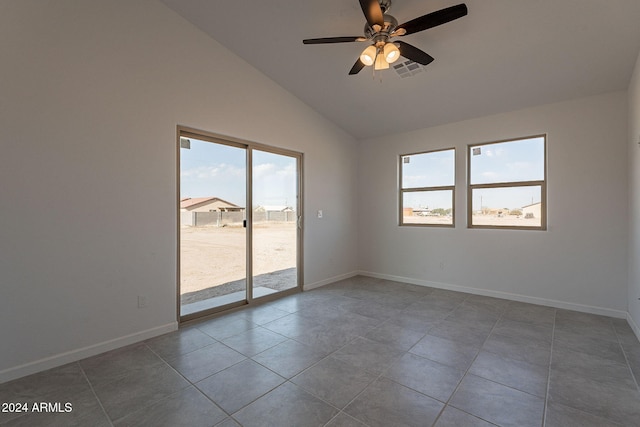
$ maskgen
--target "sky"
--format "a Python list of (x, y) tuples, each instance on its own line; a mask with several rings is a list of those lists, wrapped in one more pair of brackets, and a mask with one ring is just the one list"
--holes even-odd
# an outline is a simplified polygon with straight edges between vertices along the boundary
[[(516, 182), (544, 180), (545, 174), (545, 158), (544, 137), (538, 137), (522, 140), (489, 144), (472, 147), (470, 155), (471, 168), (471, 184), (481, 184), (507, 182)], [(477, 189), (473, 191), (473, 210), (477, 210), (483, 207), (517, 209), (541, 201), (541, 186), (536, 186), (494, 189)]]
[[(246, 149), (194, 139), (190, 139), (190, 149), (180, 148), (180, 198), (195, 197), (217, 197), (240, 206), (246, 206)], [(295, 158), (275, 154), (253, 149), (253, 207), (268, 205), (280, 205), (289, 206), (295, 209), (297, 186), (297, 167)]]
[[(402, 182), (403, 188), (429, 187), (450, 186), (455, 185), (455, 150), (447, 150), (424, 154), (420, 154), (408, 156), (403, 156), (402, 165)], [(403, 207), (422, 208), (426, 208), (430, 209), (439, 208), (448, 209), (452, 208), (452, 191), (409, 192), (405, 192), (403, 196)]]
[[(192, 197), (217, 197), (241, 206), (246, 205), (246, 151), (241, 148), (192, 139), (190, 149), (181, 148), (180, 153), (181, 198)], [(531, 181), (544, 179), (544, 137), (474, 146), (470, 155), (472, 184)], [(282, 205), (296, 208), (297, 167), (294, 158), (253, 149), (254, 207), (262, 205)], [(446, 186), (455, 185), (455, 150), (445, 150), (434, 152), (403, 156), (402, 167), (403, 188)], [(539, 186), (496, 189), (475, 189), (472, 198), (473, 211), (481, 207), (518, 209), (541, 200), (541, 190)], [(404, 192), (404, 207), (441, 208), (447, 209), (452, 207), (452, 191)]]
[[(515, 141), (480, 145), (472, 147), (470, 155), (472, 184), (533, 181), (544, 179), (544, 137), (539, 137)], [(435, 152), (404, 156), (401, 164), (403, 188), (453, 185), (455, 180), (454, 175), (454, 150)], [(516, 188), (494, 189), (474, 189), (472, 199), (473, 210), (479, 210), (481, 205), (486, 208), (501, 208), (518, 209), (530, 204), (541, 201), (541, 186), (529, 186)], [(451, 192), (440, 192), (405, 193), (404, 205), (408, 207), (451, 208)], [(411, 158), (407, 164), (405, 157)]]

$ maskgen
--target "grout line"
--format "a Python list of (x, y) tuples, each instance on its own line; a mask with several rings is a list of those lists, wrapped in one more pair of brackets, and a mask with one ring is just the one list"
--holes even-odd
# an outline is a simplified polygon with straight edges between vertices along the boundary
[[(363, 389), (352, 398), (349, 402), (345, 404), (343, 408), (339, 408), (308, 390), (292, 382), (292, 384), (303, 389), (303, 390), (327, 404), (339, 410), (339, 412), (330, 420), (325, 425), (342, 413), (356, 420), (365, 426), (369, 427), (365, 422), (357, 418), (353, 417), (349, 413), (344, 412), (344, 408), (346, 408), (361, 396), (371, 385), (379, 380), (391, 367), (397, 360), (390, 364), (387, 368), (383, 369), (380, 374), (369, 382)], [(356, 335), (356, 337), (348, 343), (336, 350), (328, 354), (320, 360), (299, 373), (296, 376), (308, 370), (330, 356), (359, 338), (369, 339), (360, 335)], [(370, 330), (379, 327), (384, 324), (391, 322), (391, 316), (386, 319), (382, 320), (375, 326), (369, 329)], [(412, 390), (414, 390), (401, 384), (395, 383)], [(368, 300), (361, 300), (368, 303), (373, 302)], [(403, 355), (409, 353), (407, 349)], [(364, 369), (361, 369), (365, 372), (371, 372)], [(433, 399), (430, 395), (426, 397)], [(424, 394), (415, 390), (417, 393)], [(388, 381), (396, 382), (390, 379)], [(425, 334), (420, 339), (424, 338)], [(385, 345), (387, 344), (379, 343)]]
[(625, 361), (629, 370), (629, 371), (638, 391), (640, 391), (640, 386), (638, 380), (635, 375), (632, 368), (628, 358), (627, 353), (621, 339), (616, 327), (612, 324), (611, 326), (612, 326), (620, 347), (625, 358)]
[[(145, 342), (144, 344), (146, 348), (150, 351), (156, 356), (167, 366), (191, 385), (195, 385), (191, 381), (170, 364), (167, 360), (157, 353), (150, 347)], [(205, 348), (210, 346), (208, 345), (208, 346), (202, 347), (199, 349)], [(185, 353), (185, 354), (189, 354), (193, 352), (187, 352), (189, 353)], [(197, 349), (193, 351), (200, 350), (198, 349)]]
[[(318, 396), (300, 385), (297, 384), (292, 381), (293, 378), (313, 368), (321, 362), (348, 345), (360, 337), (359, 335), (354, 335), (354, 338), (350, 340), (346, 343), (333, 351), (325, 355), (320, 359), (301, 371), (295, 374), (290, 378), (283, 377), (285, 381), (272, 389), (263, 394), (245, 406), (247, 406), (263, 396), (286, 383), (288, 383), (304, 391), (310, 395), (318, 399), (328, 405), (339, 411), (332, 419), (342, 412), (344, 411), (340, 408)], [(310, 348), (313, 349), (314, 347), (306, 343), (299, 341), (295, 338), (290, 337), (280, 334), (287, 339)], [(282, 377), (282, 375), (259, 363), (250, 358), (249, 359), (269, 370), (275, 374)], [(373, 381), (368, 384), (365, 388), (372, 383)], [(358, 420), (359, 421), (366, 426), (362, 421)], [(381, 325), (385, 321), (381, 321)], [(351, 402), (344, 406), (348, 406)]]
[[(373, 373), (372, 378), (360, 392), (355, 395), (342, 409), (328, 402), (301, 386), (296, 384), (291, 379), (311, 369), (329, 357), (334, 355), (345, 347), (351, 344), (356, 340), (360, 338), (368, 339), (364, 335), (375, 329), (387, 324), (395, 325), (393, 321), (394, 316), (390, 316), (383, 319), (375, 319), (379, 322), (364, 332), (353, 335), (353, 338), (338, 348), (324, 355), (317, 361), (294, 375), (289, 379), (252, 359), (257, 355), (250, 357), (230, 347), (219, 339), (212, 337), (197, 327), (202, 325), (193, 326), (202, 333), (212, 338), (214, 342), (208, 345), (190, 351), (184, 354), (189, 354), (217, 343), (219, 343), (228, 348), (241, 354), (245, 358), (220, 371), (214, 373), (207, 377), (197, 381), (198, 382), (231, 368), (245, 361), (249, 360), (263, 367), (284, 379), (283, 382), (267, 391), (234, 412), (234, 414), (281, 386), (287, 383), (293, 386), (298, 387), (338, 411), (325, 425), (329, 423), (341, 414), (350, 418), (353, 418), (365, 425), (365, 423), (343, 411), (356, 400), (375, 383), (383, 378), (408, 389), (412, 390), (438, 402), (442, 403), (442, 401), (412, 388), (385, 377), (384, 376), (404, 355), (409, 354), (412, 348), (429, 334), (429, 331), (445, 320), (451, 317), (454, 311), (462, 306), (466, 302), (474, 295), (468, 295), (463, 299), (443, 317), (438, 319), (426, 327), (425, 331), (417, 342), (407, 350), (402, 350), (402, 355), (391, 362), (376, 376), (374, 372), (369, 371), (365, 369), (360, 369), (366, 372)], [(458, 369), (463, 373), (460, 379), (437, 415), (434, 421), (434, 426), (440, 420), (446, 408), (450, 405), (450, 401), (460, 388), (461, 384), (467, 375), (471, 375), (470, 370), (486, 343), (493, 334), (497, 326), (504, 317), (509, 305), (508, 303), (500, 314), (470, 363), (466, 369)], [(189, 385), (161, 399), (151, 402), (144, 406), (146, 408), (183, 391), (192, 386), (203, 395), (231, 419), (234, 420), (233, 415), (226, 412), (194, 383), (187, 378), (178, 371), (163, 357), (150, 348), (146, 342), (141, 343), (160, 359), (168, 367), (186, 380)], [(542, 427), (546, 424), (548, 410), (548, 406), (551, 372), (551, 366), (553, 358), (553, 346), (556, 326), (557, 310), (554, 310), (553, 317), (553, 325), (551, 337), (551, 344), (549, 358), (549, 363), (547, 373), (547, 380), (542, 419)], [(310, 348), (314, 347), (295, 338), (290, 337), (269, 329), (248, 319), (244, 319), (253, 324), (255, 328), (260, 328), (284, 337), (286, 340), (261, 351), (259, 354), (285, 342), (288, 340), (299, 343)], [(113, 427), (113, 422), (107, 413), (96, 393), (84, 370), (77, 361), (85, 379), (88, 383), (103, 412)], [(620, 336), (614, 326), (618, 343), (622, 348), (628, 368), (629, 368), (637, 388), (638, 382), (630, 368), (629, 360), (620, 339)], [(376, 304), (378, 302), (368, 299), (355, 298), (341, 293), (342, 296), (351, 298), (369, 304)], [(298, 316), (302, 310), (291, 312), (283, 310), (282, 311), (288, 313), (280, 318), (293, 314)], [(499, 382), (486, 379), (489, 381), (523, 392), (523, 391), (511, 386), (506, 385)], [(348, 313), (359, 314), (349, 310), (343, 309), (338, 310), (336, 306), (336, 311), (343, 313)], [(461, 411), (479, 419), (483, 419), (478, 416), (456, 408)], [(403, 314), (408, 306), (396, 311)], [(416, 356), (431, 360), (428, 357), (417, 355)], [(347, 288), (350, 290), (359, 290), (359, 288)], [(425, 294), (420, 297), (427, 297), (431, 294)], [(248, 332), (242, 330), (238, 335)], [(396, 325), (400, 328), (408, 329), (400, 325)], [(333, 326), (328, 330), (334, 330), (335, 326)], [(377, 289), (370, 291), (378, 293)], [(452, 291), (450, 292), (461, 293), (458, 291)], [(246, 309), (248, 312), (252, 307)], [(323, 324), (323, 322), (318, 322), (318, 324)], [(532, 395), (539, 398), (540, 396)], [(121, 417), (117, 421), (125, 417)], [(379, 344), (388, 345), (384, 343)], [(442, 362), (433, 361), (437, 363)]]
[[(147, 408), (161, 401), (179, 393), (182, 392), (190, 387), (193, 387), (201, 393), (202, 393), (204, 397), (211, 401), (212, 403), (226, 414), (226, 413), (217, 403), (213, 401), (193, 382), (171, 365), (167, 360), (157, 353), (150, 347), (145, 343), (145, 346), (153, 353), (164, 362), (165, 365), (174, 372), (185, 380), (189, 385), (174, 392), (160, 399), (154, 401), (143, 407)], [(208, 347), (210, 345), (194, 350), (194, 351)], [(189, 354), (193, 352), (189, 352), (184, 354)], [(240, 362), (235, 363), (233, 366)], [(131, 413), (138, 412), (135, 411)]]
[(552, 331), (550, 353), (549, 360), (549, 364), (547, 378), (547, 385), (545, 393), (544, 405), (543, 410), (543, 416), (542, 420), (543, 420), (542, 426), (544, 427), (546, 425), (546, 421), (548, 409), (549, 392), (550, 388), (551, 369), (553, 360), (553, 352), (556, 323), (557, 310), (554, 310), (554, 318)]
[(82, 373), (89, 386), (91, 391), (96, 399), (108, 421), (112, 427), (114, 426), (113, 422), (111, 418), (106, 411), (101, 401), (97, 395), (94, 388), (92, 383), (91, 382), (88, 378), (84, 369), (80, 363), (80, 361), (79, 361), (77, 362), (76, 362)]
[(333, 420), (337, 419), (337, 417), (341, 415), (341, 414), (349, 418), (354, 420), (361, 425), (367, 427), (371, 427), (367, 424), (360, 420), (350, 415), (342, 410), (339, 410), (339, 412), (326, 422), (323, 426), (324, 427), (328, 426)]
[[(285, 380), (281, 383), (262, 394), (241, 408), (234, 412), (235, 413), (272, 391), (276, 388), (288, 381), (288, 379), (264, 366), (260, 364), (244, 354), (239, 352), (245, 358), (221, 370), (195, 382), (194, 383), (172, 366), (161, 356), (154, 351), (154, 350), (147, 346), (150, 350), (163, 361), (166, 365), (183, 378), (190, 384), (189, 386), (179, 390), (172, 394), (150, 404), (144, 407), (150, 406), (158, 402), (183, 391), (188, 388), (192, 387), (202, 394), (205, 398), (211, 402), (225, 414), (232, 419), (232, 414), (223, 409), (220, 405), (207, 395), (197, 384), (217, 374), (225, 371), (245, 361), (249, 360), (271, 371)], [(227, 345), (216, 339), (216, 342), (226, 346)], [(195, 351), (211, 346), (210, 345), (194, 350)], [(227, 346), (230, 350), (237, 351)], [(184, 353), (189, 354), (193, 352)]]
[[(489, 338), (493, 333), (497, 325), (503, 317), (506, 311), (506, 307), (502, 312), (499, 317), (495, 322), (491, 330), (483, 342), (479, 347), (478, 351), (469, 365), (462, 376), (460, 380), (449, 397), (445, 403), (442, 410), (438, 415), (433, 425), (435, 425), (438, 421), (449, 404), (449, 403), (458, 390), (465, 377), (466, 377), (478, 356), (482, 350), (485, 344)], [(463, 410), (460, 410), (474, 417), (494, 424), (489, 421), (479, 417), (477, 415), (471, 414)], [(467, 296), (460, 305), (464, 303), (471, 296)], [(459, 410), (459, 408), (455, 408)]]
[[(386, 369), (385, 368), (378, 376), (373, 379), (358, 393), (346, 404), (345, 404), (343, 409), (341, 409), (341, 411), (345, 408), (346, 408), (350, 405), (356, 400), (373, 384), (379, 380), (383, 376), (386, 371)], [(351, 417), (354, 418), (363, 424), (368, 425), (363, 421), (355, 417)], [(368, 372), (370, 371), (367, 371), (363, 369), (363, 371)], [(349, 415), (348, 412), (347, 415)]]
[[(225, 414), (229, 417), (232, 415), (228, 413), (214, 401), (202, 390), (197, 386), (197, 383), (203, 381), (208, 378), (216, 374), (232, 367), (246, 360), (251, 360), (244, 355), (246, 358), (222, 370), (208, 376), (194, 383), (170, 364), (170, 363), (152, 349), (145, 343), (145, 346), (158, 357), (172, 370), (177, 374), (181, 376), (189, 385), (159, 400), (153, 402), (145, 406), (146, 407), (150, 406), (167, 398), (183, 391), (191, 387), (192, 387), (202, 394), (204, 397), (210, 401)], [(216, 343), (208, 345), (186, 353), (184, 355), (192, 353), (195, 351), (206, 348)], [(224, 344), (212, 337), (217, 343)]]

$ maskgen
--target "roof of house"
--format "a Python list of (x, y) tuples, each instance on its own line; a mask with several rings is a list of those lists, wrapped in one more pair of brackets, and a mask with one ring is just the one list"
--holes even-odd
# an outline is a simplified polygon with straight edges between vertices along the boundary
[(522, 208), (532, 207), (533, 206), (542, 204), (540, 203), (542, 202), (537, 202), (535, 203), (523, 206)]
[(264, 206), (260, 206), (256, 209), (261, 209), (265, 211), (277, 212), (281, 212), (289, 210), (291, 212), (292, 208), (288, 206), (282, 205), (262, 205)]
[(180, 209), (186, 209), (194, 207), (198, 205), (207, 203), (212, 202), (217, 200), (226, 204), (230, 207), (240, 207), (237, 205), (224, 200), (217, 197), (202, 197), (198, 198), (185, 198), (180, 200)]

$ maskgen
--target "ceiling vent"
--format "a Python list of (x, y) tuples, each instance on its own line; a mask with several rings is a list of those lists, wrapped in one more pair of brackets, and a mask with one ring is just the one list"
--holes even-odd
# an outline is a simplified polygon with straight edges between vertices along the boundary
[(407, 60), (399, 63), (392, 66), (398, 75), (402, 78), (412, 77), (413, 76), (424, 71), (425, 68), (426, 67), (411, 60)]

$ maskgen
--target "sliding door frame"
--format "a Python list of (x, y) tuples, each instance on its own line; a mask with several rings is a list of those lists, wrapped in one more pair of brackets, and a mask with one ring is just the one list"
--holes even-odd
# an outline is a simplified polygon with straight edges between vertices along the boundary
[[(178, 125), (176, 136), (176, 169), (177, 183), (176, 194), (177, 265), (176, 278), (177, 302), (176, 310), (178, 323), (182, 323), (221, 313), (239, 307), (271, 301), (287, 295), (302, 292), (304, 283), (303, 256), (303, 194), (303, 153), (223, 135)], [(245, 149), (246, 153), (246, 199), (245, 203), (246, 231), (245, 235), (246, 239), (246, 299), (188, 315), (181, 316), (181, 292), (180, 261), (181, 257), (180, 210), (180, 137), (195, 139)], [(297, 234), (296, 241), (296, 274), (297, 285), (292, 288), (257, 298), (253, 298), (253, 154), (254, 150), (266, 152), (295, 158), (297, 166), (296, 223)]]

